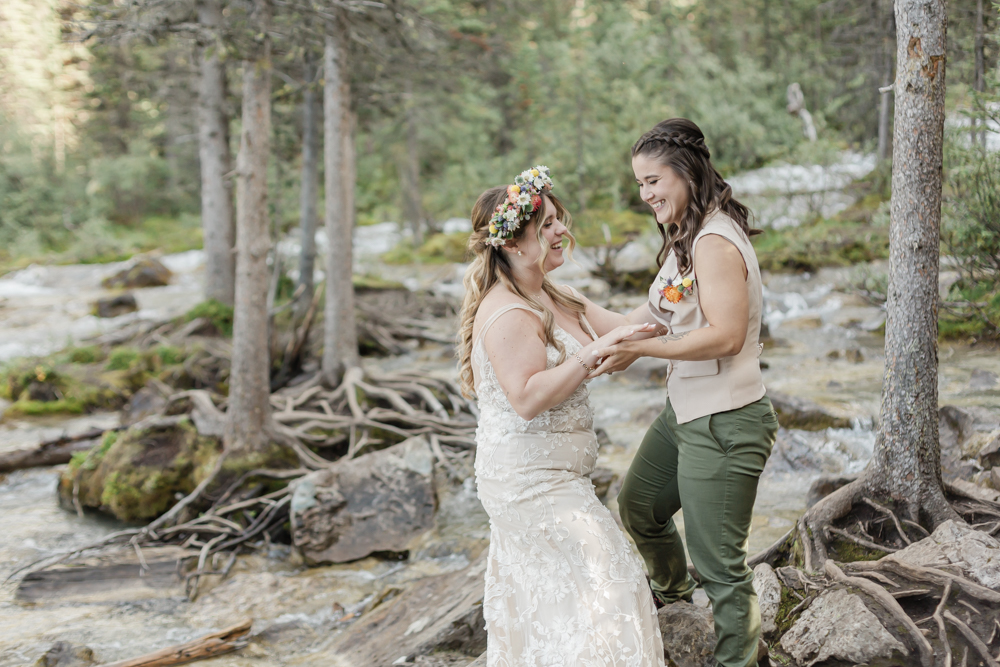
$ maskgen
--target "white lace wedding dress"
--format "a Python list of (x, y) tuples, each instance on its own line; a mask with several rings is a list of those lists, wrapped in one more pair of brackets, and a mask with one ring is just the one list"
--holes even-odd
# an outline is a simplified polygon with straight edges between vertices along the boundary
[[(594, 468), (598, 452), (586, 382), (565, 401), (527, 422), (515, 413), (499, 384), (482, 342), (486, 332), (496, 319), (513, 308), (531, 309), (517, 303), (500, 309), (484, 324), (472, 350), (480, 412), (475, 466), (479, 497), (490, 517), (491, 533), (483, 608), (488, 634), (487, 663), (489, 667), (662, 667), (663, 650), (652, 597), (639, 561), (610, 512), (598, 501), (588, 475)], [(554, 332), (571, 356), (583, 347), (574, 337), (557, 327)], [(557, 365), (559, 353), (551, 344), (547, 349), (548, 369)]]

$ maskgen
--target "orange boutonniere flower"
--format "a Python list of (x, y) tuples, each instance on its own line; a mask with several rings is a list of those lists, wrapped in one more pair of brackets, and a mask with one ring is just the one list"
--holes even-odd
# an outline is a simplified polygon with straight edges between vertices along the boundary
[(695, 280), (688, 278), (679, 281), (675, 285), (674, 280), (661, 276), (659, 293), (668, 301), (675, 304), (681, 301), (683, 297), (693, 292)]

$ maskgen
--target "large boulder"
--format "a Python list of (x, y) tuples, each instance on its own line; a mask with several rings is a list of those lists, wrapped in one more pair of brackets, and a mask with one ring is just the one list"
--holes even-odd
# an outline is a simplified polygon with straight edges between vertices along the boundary
[(658, 613), (659, 626), (663, 640), (664, 652), (669, 664), (678, 667), (714, 667), (716, 663), (714, 654), (717, 638), (714, 628), (714, 619), (711, 610), (685, 602), (675, 602), (660, 609)]
[(867, 608), (861, 598), (842, 589), (824, 591), (802, 614), (780, 641), (781, 647), (792, 656), (798, 665), (809, 666), (831, 659), (857, 664), (865, 664), (879, 657), (890, 658), (894, 650), (908, 656), (908, 650), (885, 629), (874, 613)]
[(134, 256), (124, 268), (112, 275), (102, 280), (102, 286), (108, 289), (128, 289), (168, 285), (173, 273), (156, 258), (144, 255)]
[(941, 524), (930, 536), (912, 544), (901, 550), (888, 556), (888, 558), (914, 565), (929, 567), (940, 567), (950, 565), (961, 568), (965, 576), (985, 587), (1000, 591), (1000, 542), (985, 532), (973, 528), (966, 523), (949, 520)]
[(58, 486), (60, 503), (66, 508), (89, 507), (108, 513), (123, 521), (147, 521), (160, 515), (176, 502), (177, 494), (185, 495), (191, 492), (212, 470), (221, 450), (219, 439), (202, 437), (185, 416), (135, 424), (123, 433), (108, 431), (98, 446), (88, 452), (75, 454), (68, 467), (62, 472)]
[(849, 418), (837, 415), (817, 404), (802, 398), (790, 396), (779, 392), (769, 391), (768, 395), (777, 413), (780, 425), (786, 428), (790, 428), (815, 431), (830, 428), (850, 428), (852, 424)]
[(312, 473), (295, 482), (291, 505), (291, 523), (294, 543), (308, 564), (341, 563), (359, 559), (375, 552), (399, 552), (407, 550), (414, 539), (433, 527), (435, 507), (433, 472), (433, 453), (426, 439), (419, 436), (380, 451), (367, 454)]

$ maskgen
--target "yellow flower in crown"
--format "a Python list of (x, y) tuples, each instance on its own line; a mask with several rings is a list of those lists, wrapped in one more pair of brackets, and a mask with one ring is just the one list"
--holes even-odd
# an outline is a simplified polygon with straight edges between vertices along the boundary
[(537, 177), (538, 176), (540, 172), (539, 173), (538, 169), (531, 169), (531, 174), (533, 177)]
[(496, 226), (495, 225), (491, 223), (489, 229), (490, 233), (492, 234), (496, 234), (498, 230)]
[(682, 282), (683, 286), (685, 287), (689, 287), (693, 284), (693, 280), (689, 278), (685, 278)]

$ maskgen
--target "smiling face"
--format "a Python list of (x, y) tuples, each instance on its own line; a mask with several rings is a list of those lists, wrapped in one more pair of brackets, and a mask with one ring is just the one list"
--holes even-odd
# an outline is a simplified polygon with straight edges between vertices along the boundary
[(641, 199), (651, 206), (658, 224), (666, 226), (673, 222), (679, 224), (689, 201), (689, 191), (688, 182), (677, 174), (674, 169), (645, 154), (638, 154), (633, 157), (632, 164), (636, 180), (639, 186)]
[[(562, 265), (564, 261), (563, 238), (568, 235), (568, 230), (557, 217), (557, 209), (549, 197), (542, 195), (544, 211), (537, 219), (537, 223), (533, 221), (527, 225), (522, 236), (518, 239), (517, 247), (512, 249), (515, 254), (519, 249), (523, 254), (517, 258), (527, 263), (537, 264), (542, 258), (543, 254), (546, 250), (542, 267), (543, 272), (547, 273)], [(536, 225), (540, 225), (540, 230)]]

